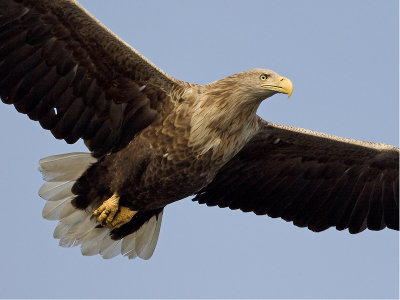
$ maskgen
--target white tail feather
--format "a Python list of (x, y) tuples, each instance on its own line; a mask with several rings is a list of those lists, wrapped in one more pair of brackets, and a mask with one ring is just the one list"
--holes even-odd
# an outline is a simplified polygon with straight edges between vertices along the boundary
[(71, 153), (67, 154), (57, 155), (41, 159), (39, 169), (42, 173), (44, 178), (47, 182), (43, 184), (39, 191), (39, 195), (47, 201), (42, 213), (44, 218), (52, 220), (60, 220), (53, 234), (54, 238), (60, 239), (60, 246), (67, 247), (81, 245), (81, 250), (83, 255), (94, 255), (99, 254), (106, 259), (114, 257), (120, 254), (127, 256), (131, 259), (137, 256), (143, 259), (149, 259), (152, 255), (156, 246), (159, 235), (163, 211), (162, 211), (140, 227), (137, 231), (127, 236), (120, 240), (113, 240), (110, 235), (111, 229), (105, 228), (95, 228), (98, 224), (92, 214), (92, 209), (84, 210), (76, 209), (71, 202), (75, 197), (71, 190), (76, 180), (97, 160), (88, 153)]
[(149, 242), (147, 242), (145, 247), (141, 253), (140, 253), (139, 257), (146, 260), (151, 258), (154, 252), (155, 248), (156, 247), (160, 231), (162, 219), (163, 212), (162, 210), (158, 216), (153, 216), (152, 218), (156, 219), (156, 223), (150, 239)]
[(136, 238), (136, 233), (132, 233), (124, 238), (122, 242), (121, 249), (121, 254), (125, 255), (133, 249), (135, 248)]
[(84, 222), (88, 215), (84, 210), (75, 209), (75, 211), (71, 214), (66, 217), (61, 219), (60, 222), (73, 226), (72, 225), (78, 224), (82, 222)]
[[(96, 227), (97, 223), (92, 220), (91, 221), (91, 216), (89, 215), (82, 221), (77, 223), (70, 226), (68, 230), (65, 234), (67, 236), (73, 236), (80, 240), (90, 231)], [(60, 223), (64, 224), (62, 219)]]
[(88, 234), (91, 238), (86, 241), (85, 240), (85, 239), (82, 240), (82, 244), (81, 251), (83, 255), (85, 255), (89, 256), (99, 254), (100, 250), (101, 243), (103, 239), (109, 232), (110, 231), (106, 228), (95, 228)]
[(43, 218), (50, 220), (55, 220), (60, 219), (61, 215), (61, 213), (66, 204), (70, 202), (73, 198), (73, 196), (72, 196), (67, 197), (67, 198), (56, 201), (47, 201), (46, 205), (45, 205), (43, 210), (42, 213)]
[(122, 244), (121, 240), (117, 240), (119, 241), (115, 241), (114, 244), (113, 244), (102, 252), (101, 255), (102, 255), (104, 259), (109, 259), (114, 257), (121, 253), (121, 244)]
[(44, 199), (50, 201), (56, 201), (64, 198), (71, 194), (71, 189), (75, 181), (65, 181), (61, 182), (47, 182), (43, 184), (39, 191), (39, 195)]
[(56, 228), (53, 233), (53, 237), (57, 239), (61, 239), (69, 230), (71, 227), (71, 225), (62, 223), (63, 222), (59, 222)]
[(125, 237), (122, 243), (121, 248), (121, 253), (131, 259), (135, 258), (137, 256), (141, 258), (146, 260), (150, 258), (154, 252), (157, 242), (160, 230), (163, 212), (162, 210), (159, 214), (154, 216), (137, 231)]
[(60, 181), (66, 181), (77, 180), (89, 166), (98, 160), (92, 156), (88, 153), (69, 153), (65, 154), (51, 156), (44, 158), (39, 161), (40, 166), (39, 168), (40, 172), (42, 172), (44, 180), (49, 182)]
[(60, 213), (60, 220), (61, 220), (67, 217), (72, 214), (72, 213), (76, 211), (76, 208), (71, 204), (73, 203), (69, 202), (65, 204), (65, 205)]

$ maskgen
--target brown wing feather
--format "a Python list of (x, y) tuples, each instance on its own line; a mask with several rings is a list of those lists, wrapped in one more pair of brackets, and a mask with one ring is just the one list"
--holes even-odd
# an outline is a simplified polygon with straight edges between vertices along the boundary
[(301, 227), (307, 227), (314, 231), (321, 231), (333, 226), (340, 230), (348, 228), (351, 233), (358, 233), (365, 229), (380, 230), (386, 227), (399, 230), (399, 206), (398, 202), (399, 190), (399, 149), (388, 145), (370, 143), (335, 137), (298, 128), (283, 126), (262, 122), (260, 130), (240, 152), (220, 170), (213, 181), (196, 195), (195, 200), (210, 206), (216, 205), (233, 209), (240, 209), (246, 212), (252, 211), (257, 214), (267, 214), (272, 217), (280, 217)]
[(33, 120), (39, 121), (43, 128), (50, 130), (56, 138), (65, 140), (72, 144), (82, 137), (90, 150), (98, 156), (124, 147), (138, 131), (149, 125), (167, 106), (161, 102), (168, 102), (170, 92), (181, 88), (180, 82), (167, 75), (148, 61), (104, 27), (74, 1), (32, 0), (2, 0), (0, 4), (0, 96), (3, 102), (14, 105), (19, 112), (26, 114)]

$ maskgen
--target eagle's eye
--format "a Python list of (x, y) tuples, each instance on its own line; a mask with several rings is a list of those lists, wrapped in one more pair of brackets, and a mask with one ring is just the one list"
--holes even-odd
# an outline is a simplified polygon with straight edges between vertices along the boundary
[(268, 79), (269, 75), (265, 74), (261, 74), (263, 75), (260, 75), (260, 79), (264, 81)]

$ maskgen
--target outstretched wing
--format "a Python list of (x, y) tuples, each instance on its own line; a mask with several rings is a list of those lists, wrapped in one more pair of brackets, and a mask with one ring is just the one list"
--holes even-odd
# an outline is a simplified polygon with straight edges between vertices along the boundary
[(260, 130), (240, 152), (219, 171), (212, 183), (198, 193), (195, 200), (210, 206), (228, 207), (232, 209), (240, 209), (245, 212), (251, 211), (260, 215), (267, 214), (272, 217), (280, 217), (301, 227), (307, 227), (314, 231), (321, 231), (335, 225), (339, 231), (348, 228), (351, 233), (358, 233), (365, 229), (380, 230), (386, 227), (399, 230), (399, 149), (390, 145), (370, 143), (341, 138), (294, 127), (276, 125), (263, 121)]
[(42, 127), (51, 131), (55, 137), (73, 143), (82, 137), (91, 151), (97, 156), (118, 150), (126, 145), (136, 133), (147, 126), (168, 108), (170, 93), (181, 88), (180, 82), (172, 78), (156, 67), (102, 25), (73, 0), (1, 0), (0, 5), (0, 97), (4, 103), (13, 104), (18, 111), (27, 115), (32, 119), (40, 122)]

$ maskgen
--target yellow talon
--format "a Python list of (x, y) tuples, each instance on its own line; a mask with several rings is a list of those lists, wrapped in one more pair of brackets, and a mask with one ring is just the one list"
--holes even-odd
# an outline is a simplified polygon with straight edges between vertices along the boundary
[(108, 224), (105, 226), (114, 229), (118, 228), (127, 223), (128, 223), (137, 212), (132, 210), (127, 207), (121, 205), (119, 210), (116, 214), (113, 220)]
[(129, 222), (136, 213), (136, 212), (124, 206), (119, 206), (119, 198), (116, 194), (112, 194), (114, 195), (102, 203), (100, 207), (96, 209), (93, 213), (93, 215), (98, 216), (97, 219), (100, 224), (101, 222), (103, 226), (113, 229), (116, 229)]
[(119, 198), (116, 194), (112, 194), (114, 195), (102, 203), (100, 207), (93, 212), (94, 215), (99, 217), (97, 217), (98, 222), (103, 223), (104, 221), (107, 223), (111, 223), (119, 207)]

